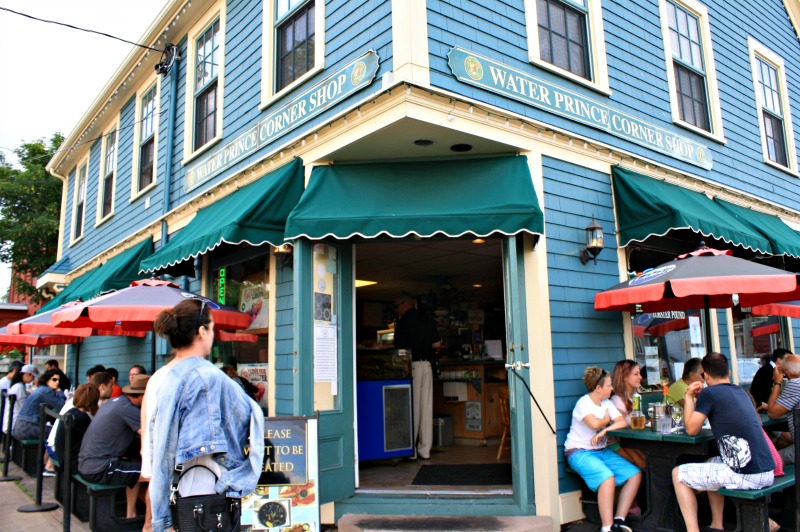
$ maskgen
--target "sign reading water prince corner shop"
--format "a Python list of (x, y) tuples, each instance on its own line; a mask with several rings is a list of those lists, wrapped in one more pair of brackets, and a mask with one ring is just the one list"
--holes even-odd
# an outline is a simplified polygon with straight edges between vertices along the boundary
[(191, 190), (241, 160), (265, 146), (369, 84), (373, 81), (378, 69), (378, 54), (371, 50), (261, 120), (253, 127), (235, 139), (186, 169), (186, 191)]
[(540, 79), (469, 51), (454, 47), (448, 52), (449, 65), (456, 78), (460, 81), (492, 91), (582, 123), (706, 169), (712, 168), (711, 154), (706, 146), (617, 110), (554, 84)]

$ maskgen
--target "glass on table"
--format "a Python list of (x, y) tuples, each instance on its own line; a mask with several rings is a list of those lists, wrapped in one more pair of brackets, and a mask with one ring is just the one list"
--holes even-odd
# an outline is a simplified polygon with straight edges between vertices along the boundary
[(677, 404), (673, 406), (672, 414), (672, 418), (676, 426), (681, 426), (683, 421), (683, 409)]
[(633, 430), (643, 430), (645, 427), (645, 417), (643, 413), (639, 411), (635, 411), (631, 413), (630, 425)]

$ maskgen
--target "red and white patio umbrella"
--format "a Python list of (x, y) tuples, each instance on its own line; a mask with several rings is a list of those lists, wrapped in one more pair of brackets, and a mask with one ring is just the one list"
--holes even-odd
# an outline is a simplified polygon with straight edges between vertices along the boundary
[(6, 326), (0, 329), (0, 346), (27, 347), (44, 347), (54, 345), (59, 345), (74, 344), (81, 341), (81, 337), (62, 334), (17, 334), (9, 333)]
[(185, 299), (197, 299), (205, 303), (210, 308), (216, 329), (233, 331), (247, 328), (251, 321), (250, 315), (239, 311), (234, 308), (220, 305), (212, 300), (182, 289), (176, 284), (156, 279), (148, 279), (133, 282), (129, 287), (102, 295), (85, 302), (76, 304), (59, 310), (52, 315), (51, 324), (56, 327), (110, 329), (119, 327), (124, 331), (150, 331), (155, 319), (160, 312), (171, 308)]
[[(674, 260), (647, 271), (640, 276), (628, 280), (595, 295), (594, 309), (601, 311), (652, 312), (672, 310), (704, 309), (707, 319), (709, 308), (729, 308), (738, 304), (742, 306), (783, 301), (797, 298), (792, 296), (800, 293), (797, 274), (735, 257), (730, 250), (716, 250), (702, 246), (696, 250), (679, 256)], [(706, 349), (710, 348), (710, 328), (706, 327)]]

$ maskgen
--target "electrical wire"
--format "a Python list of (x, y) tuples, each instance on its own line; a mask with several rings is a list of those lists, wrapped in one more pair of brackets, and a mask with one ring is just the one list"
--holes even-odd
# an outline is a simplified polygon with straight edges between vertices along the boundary
[(61, 26), (85, 32), (92, 33), (113, 39), (146, 49), (158, 52), (166, 52), (166, 47), (164, 50), (155, 48), (132, 41), (131, 41), (102, 32), (94, 30), (83, 28), (69, 24), (40, 18), (35, 16), (23, 13), (4, 7), (0, 6), (0, 10), (4, 11), (24, 17), (37, 21)]

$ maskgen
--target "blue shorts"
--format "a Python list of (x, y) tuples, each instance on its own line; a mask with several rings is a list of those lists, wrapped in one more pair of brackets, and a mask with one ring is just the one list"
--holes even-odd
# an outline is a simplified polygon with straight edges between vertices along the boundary
[(613, 476), (617, 486), (624, 484), (627, 480), (642, 472), (638, 468), (612, 450), (606, 448), (601, 450), (581, 450), (573, 452), (568, 459), (569, 466), (582, 477), (590, 489), (596, 492), (601, 484)]

